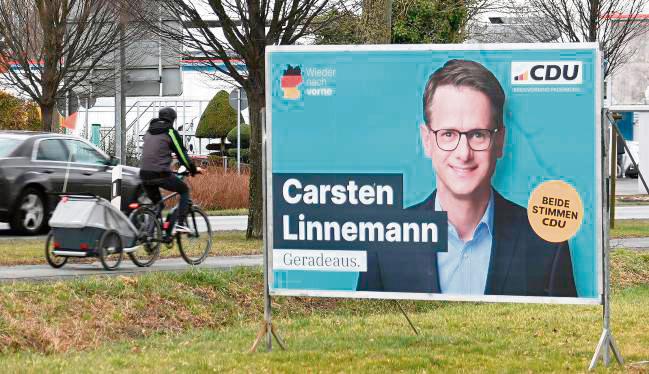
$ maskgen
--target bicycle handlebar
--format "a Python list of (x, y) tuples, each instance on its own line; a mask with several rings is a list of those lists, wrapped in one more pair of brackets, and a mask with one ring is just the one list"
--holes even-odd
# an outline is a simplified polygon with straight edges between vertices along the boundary
[[(175, 171), (174, 174), (176, 174), (178, 176), (184, 177), (189, 176), (191, 175), (189, 170), (184, 170), (182, 171)], [(201, 174), (201, 170), (202, 169), (198, 168), (196, 173), (194, 174)]]

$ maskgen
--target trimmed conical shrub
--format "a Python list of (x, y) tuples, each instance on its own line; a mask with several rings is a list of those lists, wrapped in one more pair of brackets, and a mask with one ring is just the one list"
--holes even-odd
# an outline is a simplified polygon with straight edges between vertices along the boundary
[[(250, 143), (250, 126), (247, 124), (241, 123), (241, 148), (248, 148)], [(237, 129), (236, 125), (227, 135), (227, 139), (236, 149), (237, 139)]]
[(220, 91), (214, 96), (201, 116), (196, 132), (196, 136), (202, 138), (225, 138), (230, 130), (236, 127), (236, 111), (228, 103), (229, 94), (224, 90)]

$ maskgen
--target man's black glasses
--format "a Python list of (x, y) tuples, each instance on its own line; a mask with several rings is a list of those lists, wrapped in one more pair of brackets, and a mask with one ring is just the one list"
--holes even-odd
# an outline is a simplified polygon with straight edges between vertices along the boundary
[(456, 149), (459, 143), (461, 136), (463, 135), (467, 138), (469, 146), (473, 151), (482, 151), (487, 150), (490, 146), (495, 133), (501, 132), (501, 128), (496, 128), (494, 129), (475, 129), (464, 132), (453, 129), (429, 130), (435, 134), (437, 144), (439, 148), (445, 151), (452, 151)]

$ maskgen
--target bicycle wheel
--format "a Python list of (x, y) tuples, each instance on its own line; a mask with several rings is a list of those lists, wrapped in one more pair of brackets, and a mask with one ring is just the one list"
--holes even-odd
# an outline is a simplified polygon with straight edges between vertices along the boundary
[(152, 265), (158, 258), (160, 251), (160, 246), (162, 238), (162, 228), (155, 212), (146, 207), (140, 207), (130, 214), (129, 218), (138, 231), (138, 247), (136, 251), (127, 253), (134, 264), (140, 267), (147, 267)]
[(211, 248), (212, 242), (212, 232), (210, 223), (208, 217), (200, 208), (193, 206), (190, 210), (186, 218), (186, 224), (192, 233), (177, 233), (176, 238), (179, 250), (181, 255), (186, 262), (191, 265), (197, 265), (203, 262), (207, 256)]
[(98, 249), (99, 257), (103, 267), (107, 270), (115, 270), (120, 264), (124, 255), (121, 237), (119, 235), (115, 230), (108, 230), (103, 233), (99, 242)]
[(52, 253), (54, 249), (54, 241), (53, 232), (50, 231), (47, 237), (46, 241), (45, 250), (45, 254), (48, 264), (54, 268), (59, 268), (65, 265), (69, 257), (63, 256), (59, 256)]

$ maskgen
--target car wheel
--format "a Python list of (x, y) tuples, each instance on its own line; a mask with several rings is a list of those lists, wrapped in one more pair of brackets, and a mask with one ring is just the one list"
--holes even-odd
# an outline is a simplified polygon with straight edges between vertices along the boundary
[(43, 193), (37, 189), (32, 187), (27, 187), (19, 196), (10, 224), (11, 228), (15, 231), (22, 234), (32, 235), (44, 232), (47, 227), (47, 209), (45, 199)]

